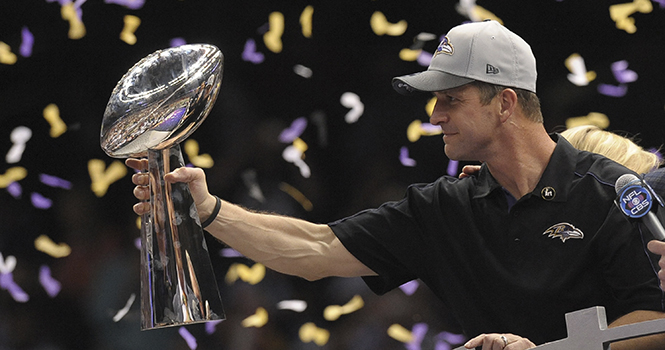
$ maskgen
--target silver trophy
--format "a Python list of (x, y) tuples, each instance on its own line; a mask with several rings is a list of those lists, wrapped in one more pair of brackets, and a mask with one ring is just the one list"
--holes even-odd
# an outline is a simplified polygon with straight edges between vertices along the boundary
[(151, 213), (142, 216), (141, 234), (141, 330), (225, 319), (225, 315), (198, 213), (187, 184), (180, 183), (172, 184), (164, 182), (164, 175), (179, 167), (185, 166), (179, 144), (195, 131), (208, 115), (217, 97), (223, 73), (223, 55), (216, 46), (204, 44), (195, 44), (156, 51), (135, 64), (117, 84), (112, 93), (103, 117), (100, 139), (101, 147), (109, 156), (117, 158), (148, 157), (151, 195)]

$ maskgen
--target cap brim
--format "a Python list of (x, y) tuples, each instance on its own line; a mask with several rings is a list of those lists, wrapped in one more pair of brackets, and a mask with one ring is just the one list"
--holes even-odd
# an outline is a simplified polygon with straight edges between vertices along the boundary
[(401, 94), (405, 95), (409, 95), (416, 92), (432, 92), (445, 90), (461, 86), (473, 82), (473, 79), (466, 78), (435, 70), (428, 70), (422, 72), (393, 78), (392, 83), (394, 89)]

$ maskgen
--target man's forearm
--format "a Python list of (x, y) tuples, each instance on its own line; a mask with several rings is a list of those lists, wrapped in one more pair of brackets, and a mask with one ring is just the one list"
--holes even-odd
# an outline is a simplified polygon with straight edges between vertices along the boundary
[[(643, 337), (612, 343), (610, 348), (613, 350), (660, 350), (665, 349), (665, 333), (664, 333)], [(616, 320), (609, 325), (610, 328), (628, 324), (657, 319), (665, 318), (665, 313), (662, 312), (638, 310), (625, 315)]]
[(223, 202), (219, 213), (214, 221), (205, 229), (212, 235), (237, 250), (250, 259), (261, 263), (274, 270), (287, 274), (299, 276), (311, 280), (332, 276), (350, 277), (375, 274), (348, 252), (327, 225), (310, 223), (296, 218), (253, 212), (227, 202)]

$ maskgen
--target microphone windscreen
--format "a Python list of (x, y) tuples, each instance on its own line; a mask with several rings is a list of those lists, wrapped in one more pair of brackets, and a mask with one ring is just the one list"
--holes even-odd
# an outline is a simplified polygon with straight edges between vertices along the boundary
[(624, 174), (618, 178), (615, 184), (615, 189), (616, 193), (618, 193), (627, 185), (635, 181), (639, 181), (638, 177), (632, 174)]

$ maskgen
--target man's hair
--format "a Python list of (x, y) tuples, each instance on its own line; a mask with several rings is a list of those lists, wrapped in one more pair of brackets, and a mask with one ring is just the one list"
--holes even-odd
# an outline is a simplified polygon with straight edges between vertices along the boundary
[(622, 136), (602, 129), (596, 126), (588, 125), (584, 125), (567, 129), (560, 134), (576, 148), (582, 150), (600, 154), (617, 162), (634, 171), (639, 174), (646, 173), (657, 168), (662, 162), (656, 154), (645, 150), (632, 138)]
[(480, 93), (480, 102), (484, 105), (488, 105), (495, 96), (505, 89), (509, 88), (515, 91), (517, 95), (519, 104), (526, 118), (534, 122), (540, 123), (544, 123), (539, 99), (535, 93), (522, 89), (514, 88), (478, 81), (474, 81), (470, 84), (477, 87)]

